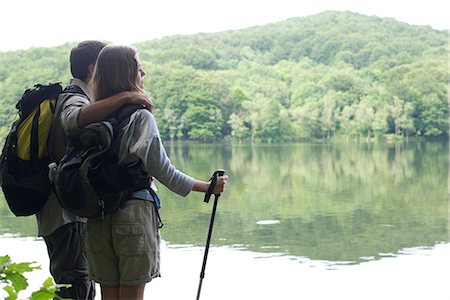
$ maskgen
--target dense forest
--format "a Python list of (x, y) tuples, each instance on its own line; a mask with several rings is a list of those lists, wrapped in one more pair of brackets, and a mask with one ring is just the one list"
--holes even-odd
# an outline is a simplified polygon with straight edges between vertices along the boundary
[[(448, 136), (449, 111), (448, 101), (449, 73), (449, 32), (436, 30), (426, 26), (414, 26), (391, 19), (367, 16), (350, 12), (336, 12), (330, 11), (307, 17), (292, 18), (282, 22), (233, 31), (168, 37), (135, 44), (147, 73), (145, 80), (147, 90), (155, 103), (155, 113), (163, 139), (209, 141), (228, 139), (240, 142), (277, 142), (340, 138), (372, 140), (377, 138), (418, 136), (431, 137)], [(5, 135), (16, 116), (15, 105), (23, 91), (36, 83), (59, 82), (67, 83), (70, 77), (68, 55), (75, 43), (68, 43), (58, 47), (40, 48), (0, 53), (0, 138)]]

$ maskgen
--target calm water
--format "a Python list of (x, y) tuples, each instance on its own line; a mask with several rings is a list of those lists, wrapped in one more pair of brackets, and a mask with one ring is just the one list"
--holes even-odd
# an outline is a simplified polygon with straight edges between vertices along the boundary
[[(294, 144), (272, 146), (177, 144), (166, 146), (172, 161), (182, 170), (199, 178), (208, 179), (215, 168), (223, 167), (230, 177), (228, 188), (220, 200), (201, 299), (449, 299), (447, 280), (450, 274), (449, 195), (449, 151), (447, 142), (428, 142), (399, 145)], [(146, 292), (147, 298), (170, 299), (195, 299), (212, 204), (204, 204), (201, 194), (192, 194), (183, 199), (170, 193), (159, 185), (163, 206), (161, 214), (163, 220), (162, 277), (149, 284)], [(34, 217), (16, 219), (9, 212), (4, 200), (0, 204), (0, 255), (6, 253), (21, 261), (37, 260), (44, 268), (30, 279), (33, 284), (48, 276), (48, 262), (43, 241), (34, 238), (36, 230)]]

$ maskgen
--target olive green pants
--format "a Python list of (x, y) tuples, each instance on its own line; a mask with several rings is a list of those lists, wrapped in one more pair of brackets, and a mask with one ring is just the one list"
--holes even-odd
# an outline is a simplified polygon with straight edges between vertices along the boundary
[(62, 298), (73, 299), (82, 299), (91, 300), (95, 298), (95, 283), (89, 277), (88, 267), (86, 255), (86, 242), (85, 223), (79, 222), (73, 222), (58, 228), (55, 232), (48, 236), (44, 237), (50, 261), (50, 272), (57, 284), (70, 284), (71, 286), (61, 288), (56, 294)]

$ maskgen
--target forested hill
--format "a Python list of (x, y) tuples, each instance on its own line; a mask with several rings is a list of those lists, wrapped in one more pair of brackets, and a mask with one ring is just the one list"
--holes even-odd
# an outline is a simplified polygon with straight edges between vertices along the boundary
[[(229, 136), (238, 141), (253, 141), (274, 142), (332, 138), (342, 136), (349, 138), (367, 138), (382, 137), (388, 134), (400, 136), (448, 136), (448, 88), (449, 84), (448, 31), (440, 31), (424, 26), (414, 26), (393, 20), (367, 16), (349, 12), (325, 12), (313, 16), (290, 19), (282, 22), (235, 31), (167, 37), (136, 44), (146, 71), (146, 88), (151, 94), (156, 106), (155, 112), (163, 139), (185, 139), (209, 141)], [(15, 116), (14, 106), (24, 89), (38, 82), (67, 81), (70, 77), (68, 66), (68, 55), (73, 43), (53, 48), (34, 48), (23, 51), (0, 53), (0, 135), (4, 135)]]
[[(346, 12), (326, 12), (313, 16), (301, 18), (294, 18), (278, 23), (255, 27), (243, 30), (209, 34), (200, 34), (188, 36), (175, 36), (138, 44), (143, 49), (150, 54), (154, 54), (153, 58), (160, 63), (171, 60), (178, 60), (202, 69), (228, 69), (238, 67), (239, 62), (246, 60), (255, 61), (260, 64), (266, 64), (273, 65), (283, 60), (299, 61), (306, 57), (317, 63), (329, 65), (337, 61), (343, 61), (358, 69), (369, 66), (380, 60), (388, 58), (394, 59), (406, 55), (415, 58), (430, 54), (438, 50), (445, 51), (448, 44), (447, 37), (448, 32), (436, 31), (430, 27), (418, 26), (413, 26), (390, 19), (385, 19)], [(194, 59), (202, 56), (198, 65)], [(402, 64), (403, 59), (396, 64)]]

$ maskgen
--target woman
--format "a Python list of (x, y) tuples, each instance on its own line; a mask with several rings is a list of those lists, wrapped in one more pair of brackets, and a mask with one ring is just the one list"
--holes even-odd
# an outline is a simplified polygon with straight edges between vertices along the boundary
[[(88, 259), (90, 274), (93, 279), (101, 285), (102, 299), (143, 299), (145, 284), (154, 278), (159, 276), (159, 245), (160, 241), (159, 230), (159, 217), (154, 200), (148, 190), (142, 190), (132, 194), (131, 199), (125, 202), (122, 208), (112, 214), (106, 216), (103, 221), (92, 219), (88, 220), (87, 228), (88, 236)], [(150, 176), (154, 177), (172, 191), (184, 197), (191, 191), (206, 192), (210, 183), (194, 179), (178, 170), (173, 166), (166, 153), (161, 141), (155, 119), (149, 110), (141, 109), (132, 114), (128, 123), (118, 134), (120, 142), (120, 151), (119, 164), (126, 165), (141, 160)], [(123, 91), (143, 92), (145, 74), (136, 50), (128, 46), (107, 45), (102, 50), (96, 63), (90, 86), (94, 100), (103, 99)], [(222, 175), (218, 179), (213, 194), (223, 192), (228, 177)]]

